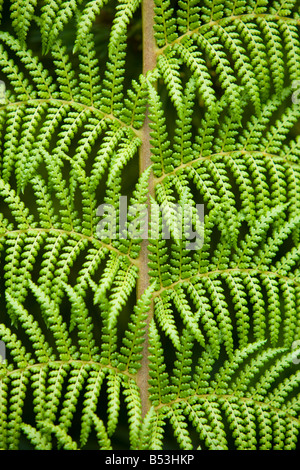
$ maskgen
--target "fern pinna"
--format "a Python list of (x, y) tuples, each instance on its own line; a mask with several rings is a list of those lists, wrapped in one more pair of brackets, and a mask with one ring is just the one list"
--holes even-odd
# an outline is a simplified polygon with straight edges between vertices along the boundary
[[(299, 165), (300, 71), (300, 9), (297, 0), (214, 0), (125, 0), (5, 1), (1, 2), (0, 63), (1, 94), (0, 225), (1, 266), (0, 331), (2, 358), (0, 366), (0, 449), (210, 449), (299, 449), (300, 309), (299, 231), (300, 227)], [(128, 236), (128, 227), (145, 225), (145, 217), (136, 222), (134, 211), (125, 215), (119, 204), (126, 199), (126, 207), (143, 207), (150, 218), (148, 235)], [(190, 207), (189, 234), (175, 222), (178, 207)], [(98, 233), (106, 209), (116, 215), (105, 238)], [(191, 231), (198, 242), (191, 250)], [(203, 221), (196, 208), (204, 207)], [(164, 237), (163, 224), (169, 233)]]

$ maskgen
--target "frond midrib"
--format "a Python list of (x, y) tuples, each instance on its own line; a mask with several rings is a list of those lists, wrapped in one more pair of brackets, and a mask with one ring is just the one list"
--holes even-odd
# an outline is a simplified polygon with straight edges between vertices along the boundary
[(9, 230), (3, 231), (0, 235), (0, 239), (8, 237), (10, 235), (16, 234), (16, 235), (30, 232), (35, 233), (33, 232), (40, 233), (54, 233), (62, 235), (67, 235), (78, 238), (78, 239), (87, 240), (97, 246), (107, 248), (108, 250), (116, 252), (119, 255), (127, 258), (132, 265), (139, 266), (139, 260), (131, 257), (127, 254), (119, 250), (111, 244), (108, 244), (95, 237), (91, 235), (86, 235), (79, 232), (65, 230), (52, 227), (48, 228), (36, 227), (30, 227), (30, 226), (25, 229), (19, 229)]
[(290, 23), (294, 25), (300, 25), (300, 18), (294, 18), (277, 15), (274, 15), (266, 13), (246, 13), (239, 15), (234, 15), (221, 18), (217, 20), (212, 20), (209, 22), (203, 24), (192, 30), (190, 30), (179, 36), (173, 41), (166, 44), (162, 47), (157, 46), (156, 52), (157, 56), (158, 56), (164, 53), (165, 49), (173, 45), (182, 41), (186, 37), (188, 37), (194, 34), (201, 33), (201, 30), (205, 29), (209, 30), (212, 26), (217, 25), (222, 25), (222, 23), (229, 23), (230, 21), (241, 20), (247, 21), (249, 19), (263, 18), (270, 21), (277, 21), (282, 20), (287, 23)]
[(252, 268), (243, 268), (235, 267), (233, 268), (217, 269), (213, 270), (203, 273), (198, 273), (194, 274), (189, 277), (180, 279), (167, 286), (163, 286), (158, 290), (153, 293), (153, 297), (157, 297), (161, 295), (164, 291), (172, 290), (176, 286), (182, 283), (189, 282), (203, 278), (213, 276), (217, 274), (221, 275), (225, 273), (237, 272), (258, 275), (274, 276), (280, 279), (285, 281), (292, 282), (295, 286), (300, 287), (300, 281), (295, 280), (293, 277), (285, 276), (275, 271), (260, 270), (254, 267)]
[(5, 377), (9, 377), (9, 376), (27, 371), (35, 371), (42, 368), (47, 367), (65, 366), (69, 365), (75, 368), (89, 366), (98, 370), (108, 371), (112, 371), (120, 375), (128, 377), (129, 379), (136, 380), (136, 376), (130, 373), (126, 370), (121, 370), (109, 364), (104, 365), (99, 362), (92, 360), (88, 360), (72, 359), (67, 360), (51, 360), (51, 359), (47, 362), (28, 363), (24, 368), (6, 369), (4, 372), (0, 367), (1, 374), (0, 382)]
[(178, 397), (172, 401), (168, 403), (161, 403), (153, 408), (158, 412), (166, 410), (174, 405), (179, 404), (186, 402), (192, 406), (189, 402), (196, 399), (209, 401), (213, 402), (225, 400), (245, 403), (254, 404), (261, 408), (268, 408), (277, 415), (284, 414), (286, 418), (297, 423), (300, 427), (300, 417), (297, 417), (285, 412), (280, 408), (271, 405), (272, 401), (268, 401), (270, 402), (256, 400), (251, 397), (247, 397), (241, 396), (237, 394), (226, 394), (209, 393), (205, 394), (194, 394), (188, 397)]
[(158, 177), (154, 177), (155, 184), (161, 183), (165, 178), (170, 176), (175, 175), (179, 172), (184, 169), (192, 166), (192, 165), (201, 161), (208, 161), (212, 160), (216, 158), (229, 156), (236, 155), (261, 155), (265, 157), (270, 158), (271, 160), (280, 158), (283, 162), (291, 167), (295, 168), (300, 169), (300, 164), (295, 163), (288, 160), (285, 156), (281, 156), (273, 153), (266, 152), (263, 150), (248, 150), (244, 148), (242, 149), (227, 151), (218, 152), (205, 156), (201, 155), (193, 160), (183, 163), (170, 172), (164, 173)]
[(47, 98), (31, 98), (27, 100), (17, 101), (12, 101), (0, 106), (0, 111), (9, 107), (16, 106), (29, 105), (33, 103), (59, 103), (63, 105), (67, 105), (76, 108), (80, 107), (84, 110), (91, 110), (94, 114), (99, 116), (99, 119), (109, 119), (115, 121), (119, 123), (121, 127), (125, 127), (129, 129), (134, 133), (136, 137), (141, 137), (141, 130), (137, 129), (123, 121), (118, 117), (113, 114), (107, 114), (95, 107), (90, 105), (86, 105), (80, 102), (72, 100), (65, 100), (60, 98), (52, 97)]

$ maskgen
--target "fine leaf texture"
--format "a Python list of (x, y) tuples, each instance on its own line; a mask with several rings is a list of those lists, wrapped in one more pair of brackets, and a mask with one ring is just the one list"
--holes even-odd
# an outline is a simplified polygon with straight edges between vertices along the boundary
[[(5, 87), (0, 103), (0, 339), (5, 346), (5, 357), (0, 356), (0, 449), (73, 450), (77, 449), (288, 450), (300, 448), (300, 146), (300, 10), (297, 1), (153, 0), (47, 0), (43, 2), (12, 0), (0, 2), (0, 77)], [(147, 2), (152, 8), (155, 66), (144, 72), (142, 7)], [(144, 169), (144, 147), (151, 148), (151, 164)]]

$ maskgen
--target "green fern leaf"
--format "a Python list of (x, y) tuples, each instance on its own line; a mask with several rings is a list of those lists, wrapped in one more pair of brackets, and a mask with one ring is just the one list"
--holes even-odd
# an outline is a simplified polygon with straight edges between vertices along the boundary
[(0, 2), (0, 425), (0, 448), (4, 450), (129, 450), (133, 451), (264, 450), (296, 450), (300, 448), (300, 287), (299, 245), (300, 237), (300, 137), (299, 8), (296, 0), (213, 0), (142, 0), (60, 0)]

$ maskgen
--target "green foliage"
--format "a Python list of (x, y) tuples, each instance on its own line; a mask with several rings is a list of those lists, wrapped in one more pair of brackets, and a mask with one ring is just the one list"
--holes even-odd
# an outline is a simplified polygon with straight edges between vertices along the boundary
[[(141, 66), (141, 3), (137, 0), (57, 0), (5, 1), (1, 3), (0, 72), (6, 87), (5, 103), (0, 104), (0, 340), (5, 342), (7, 358), (0, 365), (0, 449), (8, 449), (206, 449), (299, 449), (300, 411), (298, 346), (300, 339), (300, 227), (299, 102), (300, 72), (299, 7), (296, 1), (154, 0), (153, 9), (156, 66), (145, 74)], [(121, 227), (120, 196), (128, 195), (128, 204), (151, 205), (151, 214), (161, 214), (149, 222), (152, 236), (146, 243), (141, 237), (98, 237), (99, 205), (110, 205), (117, 215), (116, 232)], [(191, 228), (204, 242), (195, 249), (189, 249), (189, 238), (174, 222), (178, 205), (188, 205), (192, 212)], [(149, 129), (152, 165), (144, 170), (143, 157)], [(204, 204), (204, 229), (200, 222), (196, 204)], [(163, 237), (161, 230), (166, 219), (171, 237)], [(148, 264), (142, 254), (147, 244)], [(129, 213), (127, 228), (135, 217)], [(147, 371), (147, 381), (140, 379)]]

